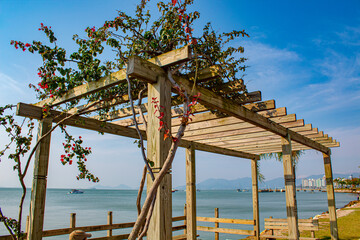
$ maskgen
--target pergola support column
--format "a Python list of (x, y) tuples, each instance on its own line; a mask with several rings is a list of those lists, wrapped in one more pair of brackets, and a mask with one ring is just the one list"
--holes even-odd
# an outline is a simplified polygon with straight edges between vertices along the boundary
[(328, 203), (329, 217), (330, 223), (330, 227), (331, 239), (334, 240), (340, 239), (338, 238), (338, 234), (337, 217), (336, 212), (335, 197), (333, 183), (333, 178), (331, 160), (330, 154), (328, 155), (324, 153), (323, 154), (324, 163), (326, 182), (327, 193)]
[(292, 151), (290, 135), (285, 136), (287, 137), (282, 137), (282, 153), (284, 172), (285, 185), (286, 201), (286, 207), (288, 223), (288, 231), (290, 240), (299, 240), (298, 221), (297, 207), (296, 196), (296, 191), (295, 178), (294, 165), (292, 157)]
[(195, 160), (195, 149), (192, 143), (189, 148), (186, 149), (186, 212), (186, 220), (187, 236), (187, 240), (195, 240), (197, 235), (196, 228), (196, 183)]
[(259, 207), (258, 188), (258, 176), (257, 161), (256, 159), (252, 159), (251, 162), (252, 182), (252, 191), (253, 209), (254, 229), (255, 235), (254, 235), (256, 240), (258, 240), (260, 239), (260, 235), (259, 216)]
[[(29, 228), (27, 240), (41, 240), (43, 228), (45, 207), (46, 191), (47, 181), (48, 167), (50, 147), (51, 134), (42, 139), (36, 151), (35, 156), (34, 168), (32, 189), (31, 192), (30, 213)], [(50, 131), (52, 127), (52, 118), (45, 118), (39, 122), (38, 134), (37, 138), (38, 140)]]
[[(147, 139), (147, 158), (154, 163), (153, 171), (156, 178), (163, 165), (170, 150), (171, 142), (170, 138), (164, 139), (164, 128), (159, 130), (160, 121), (163, 121), (165, 126), (171, 130), (171, 86), (169, 81), (163, 76), (158, 76), (155, 83), (148, 83), (148, 98), (150, 102), (153, 99), (158, 102), (156, 104), (149, 102)], [(158, 187), (155, 205), (147, 234), (147, 239), (152, 240), (172, 240), (172, 190), (171, 175), (169, 171), (163, 179)], [(148, 174), (147, 181), (148, 179), (147, 189), (149, 190), (153, 184), (151, 178)], [(164, 112), (164, 116), (159, 120), (160, 112)]]

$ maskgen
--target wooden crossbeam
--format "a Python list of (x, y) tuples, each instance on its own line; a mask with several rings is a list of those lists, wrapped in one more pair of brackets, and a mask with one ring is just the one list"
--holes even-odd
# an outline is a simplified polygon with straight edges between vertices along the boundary
[[(265, 131), (261, 128), (257, 127), (247, 123), (238, 123), (236, 124), (216, 127), (186, 132), (185, 131), (184, 136), (187, 140), (196, 141), (205, 140), (209, 142), (216, 142), (219, 138), (224, 139), (226, 136), (229, 139), (237, 139), (237, 137), (245, 134), (254, 133), (259, 133)], [(304, 124), (303, 120), (290, 121), (285, 119), (276, 121), (286, 127), (296, 127), (303, 126)]]
[[(98, 120), (79, 116), (74, 116), (66, 120), (66, 121), (62, 124), (81, 128), (91, 130), (122, 136), (138, 139), (138, 135), (135, 129), (122, 126), (110, 123), (103, 122)], [(216, 147), (205, 144), (199, 143), (193, 143), (184, 139), (182, 139), (179, 146), (186, 148), (190, 147), (191, 143), (198, 150), (221, 154), (231, 156), (249, 159), (259, 159), (259, 156), (254, 154), (250, 154), (239, 151)], [(35, 119), (42, 119), (43, 115), (42, 108), (33, 105), (22, 103), (17, 104), (17, 110), (16, 114), (19, 116), (27, 117)], [(53, 118), (53, 122), (57, 123), (58, 122), (69, 116), (68, 114), (53, 110), (51, 110), (50, 113)], [(146, 140), (146, 135), (145, 131), (141, 131), (141, 133)]]
[[(47, 104), (54, 106), (59, 105), (63, 103), (81, 98), (85, 96), (93, 93), (116, 85), (126, 80), (126, 69), (122, 69), (122, 70), (112, 73), (109, 76), (103, 77), (96, 81), (87, 83), (76, 87), (70, 90), (65, 94), (61, 97), (55, 99), (49, 98), (39, 102), (33, 105), (39, 106), (43, 106)], [(191, 59), (191, 50), (187, 45), (185, 47), (168, 52), (148, 60), (155, 65), (162, 67), (177, 64)]]
[(211, 66), (204, 71), (202, 70), (198, 71), (197, 76), (195, 73), (191, 73), (185, 78), (189, 79), (189, 81), (203, 82), (214, 79), (215, 78), (220, 77), (220, 73), (221, 71), (220, 66), (214, 65), (215, 66)]
[[(211, 120), (207, 121), (203, 123), (195, 123), (191, 124), (187, 127), (187, 131), (193, 131), (203, 129), (209, 129), (214, 128), (212, 129), (220, 128), (219, 131), (225, 131), (228, 129), (234, 130), (244, 128), (248, 128), (257, 127), (252, 124), (238, 119), (239, 118), (231, 117), (226, 117), (226, 118)], [(274, 122), (287, 122), (296, 121), (296, 115), (294, 114), (290, 114), (284, 116), (272, 118)]]
[(220, 93), (231, 93), (235, 92), (244, 91), (246, 88), (242, 79), (237, 79), (237, 80), (225, 83), (219, 87)]
[[(279, 136), (272, 133), (268, 134), (264, 136), (264, 132), (262, 131), (263, 132), (259, 132), (244, 134), (236, 139), (231, 139), (233, 140), (215, 142), (207, 143), (207, 144), (211, 145), (215, 145), (221, 147), (225, 147), (229, 148), (233, 147), (237, 147), (244, 144), (254, 142), (261, 140), (267, 140), (271, 141), (272, 140), (276, 140), (280, 138)], [(290, 128), (290, 129), (299, 133), (305, 136), (308, 136), (316, 134), (317, 130), (318, 129), (313, 129), (309, 128), (305, 125), (306, 126), (300, 127), (294, 127)], [(306, 125), (311, 125), (312, 124), (308, 124)]]
[[(256, 138), (260, 137), (279, 136), (269, 131), (262, 131), (260, 132), (250, 133), (234, 136), (220, 137), (215, 140), (213, 139), (198, 140), (197, 142), (206, 143), (206, 144), (210, 144), (213, 142), (214, 142), (218, 145), (219, 145), (223, 144), (224, 146), (232, 144), (238, 144), (240, 140)], [(311, 129), (312, 133), (316, 133), (313, 129), (312, 131)]]
[[(286, 115), (286, 108), (275, 109), (275, 100), (267, 100), (267, 101), (255, 103), (250, 103), (243, 106), (255, 112), (266, 111), (269, 116), (275, 116), (283, 113), (284, 111)], [(198, 114), (191, 118), (192, 119), (191, 123), (209, 120), (219, 118), (223, 118), (209, 112), (202, 115)], [(121, 117), (128, 117), (132, 115), (131, 107), (115, 111), (112, 113), (116, 116), (110, 116), (106, 119)], [(133, 126), (135, 123), (132, 117), (127, 119), (121, 120), (112, 123), (118, 124), (124, 126)], [(177, 118), (183, 114), (183, 108), (179, 107), (172, 110), (172, 117)], [(200, 113), (206, 111), (207, 109), (206, 107), (200, 104), (195, 104), (195, 113)], [(176, 126), (180, 124), (178, 119), (177, 121), (173, 120), (172, 122), (172, 126)], [(141, 117), (136, 117), (138, 124), (142, 124), (143, 122)], [(146, 110), (148, 106), (144, 104), (143, 110)], [(100, 119), (99, 115), (93, 118)], [(147, 117), (145, 114), (145, 120)], [(147, 111), (143, 111), (144, 113)]]
[[(268, 148), (256, 149), (252, 150), (250, 149), (246, 150), (246, 152), (256, 154), (271, 153), (275, 153), (280, 152), (283, 150), (280, 148), (275, 148), (271, 147), (273, 148)], [(293, 151), (304, 150), (306, 150), (313, 149), (309, 147), (304, 145), (299, 144), (295, 144), (292, 148)], [(331, 148), (335, 147), (339, 147), (341, 145), (337, 142), (332, 142), (334, 143), (321, 143), (325, 146)]]
[[(230, 148), (233, 149), (241, 150), (247, 149), (258, 148), (258, 149), (270, 147), (276, 147), (281, 146), (281, 138), (280, 140), (264, 141), (260, 141), (256, 143), (246, 144), (240, 145), (236, 147)], [(327, 135), (326, 137), (312, 138), (311, 139), (320, 143), (332, 143), (333, 141), (331, 137), (330, 139)], [(294, 146), (297, 144), (296, 142)]]
[(256, 92), (251, 92), (244, 94), (240, 95), (242, 96), (232, 98), (232, 101), (239, 104), (240, 105), (247, 103), (255, 102), (260, 101), (262, 101), (262, 98), (261, 91), (254, 91)]
[[(250, 123), (281, 136), (285, 137), (289, 134), (292, 140), (298, 142), (311, 148), (322, 152), (328, 154), (330, 153), (330, 149), (327, 147), (310, 139), (290, 130), (285, 127), (275, 123), (269, 119), (253, 112), (249, 110), (242, 106), (235, 104), (230, 100), (217, 95), (217, 94), (201, 87), (195, 85), (191, 82), (183, 78), (174, 76), (175, 81), (185, 90), (190, 94), (196, 93), (194, 94), (200, 93), (201, 95), (199, 102), (208, 107), (212, 109), (217, 109), (229, 115), (233, 116)], [(139, 64), (146, 65), (145, 60), (141, 60)], [(155, 65), (154, 64), (154, 68), (161, 68)]]

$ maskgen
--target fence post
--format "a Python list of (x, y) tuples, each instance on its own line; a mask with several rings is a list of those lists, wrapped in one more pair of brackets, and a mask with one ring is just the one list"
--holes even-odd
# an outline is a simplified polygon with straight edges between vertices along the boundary
[(70, 228), (73, 228), (73, 230), (76, 226), (76, 213), (71, 213), (70, 222)]
[[(215, 218), (219, 218), (219, 208), (215, 208)], [(215, 240), (219, 240), (219, 232), (215, 232)], [(219, 223), (215, 222), (215, 228), (218, 228), (219, 227)]]
[(184, 217), (185, 215), (184, 223), (185, 227), (184, 232), (185, 236), (187, 233), (187, 223), (186, 219), (187, 217), (187, 213), (186, 204), (184, 204)]
[[(107, 220), (107, 224), (111, 226), (113, 223), (113, 216), (112, 211), (109, 211), (108, 213)], [(107, 232), (107, 236), (112, 236), (112, 229), (109, 229)]]

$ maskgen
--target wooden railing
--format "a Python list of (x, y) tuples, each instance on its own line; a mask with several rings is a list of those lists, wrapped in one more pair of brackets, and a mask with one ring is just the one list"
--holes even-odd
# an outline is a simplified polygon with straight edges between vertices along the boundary
[(199, 222), (211, 222), (215, 224), (215, 227), (213, 227), (197, 226), (197, 231), (215, 232), (215, 240), (219, 240), (219, 233), (237, 234), (242, 235), (247, 235), (254, 236), (255, 234), (254, 230), (231, 229), (229, 228), (219, 228), (219, 223), (241, 224), (242, 225), (250, 225), (254, 226), (255, 224), (255, 220), (241, 219), (219, 218), (219, 213), (218, 208), (215, 208), (215, 217), (198, 217), (195, 219)]
[[(108, 239), (114, 240), (127, 239), (130, 233), (118, 235), (112, 235), (112, 230), (131, 228), (134, 226), (135, 222), (122, 223), (112, 224), (112, 212), (108, 212), (108, 224), (102, 225), (87, 226), (77, 227), (75, 226), (76, 220), (76, 214), (72, 212), (70, 219), (70, 226), (72, 227), (66, 228), (57, 229), (49, 230), (43, 230), (43, 237), (47, 237), (65, 235), (69, 234), (75, 230), (82, 230), (86, 232), (105, 231), (107, 230), (107, 236), (94, 238), (90, 238), (93, 240), (110, 240)], [(185, 230), (187, 225), (183, 224), (176, 226), (172, 227), (172, 231)], [(172, 217), (172, 222), (185, 221), (186, 217), (184, 216)], [(0, 236), (0, 240), (12, 240), (12, 238), (9, 234), (4, 236)], [(174, 236), (173, 239), (184, 239), (182, 234), (178, 236)]]
[[(86, 232), (107, 231), (107, 236), (92, 238), (90, 239), (95, 240), (113, 240), (128, 239), (129, 233), (117, 235), (113, 235), (113, 230), (132, 228), (136, 222), (120, 223), (113, 223), (113, 216), (112, 212), (108, 212), (107, 224), (101, 225), (86, 226), (76, 227), (76, 214), (71, 212), (70, 219), (70, 228), (65, 228), (49, 230), (43, 230), (43, 237), (49, 237), (54, 236), (67, 235), (76, 230), (82, 230)], [(219, 240), (219, 233), (237, 234), (242, 235), (247, 235), (254, 236), (255, 232), (252, 230), (232, 229), (228, 228), (220, 228), (218, 224), (222, 223), (246, 225), (255, 225), (255, 220), (241, 219), (219, 218), (219, 211), (217, 207), (215, 210), (215, 217), (196, 217), (197, 222), (210, 222), (215, 224), (215, 227), (201, 226), (197, 226), (197, 231), (214, 232), (215, 234), (215, 240)], [(179, 225), (172, 227), (172, 231), (184, 230), (184, 234), (173, 236), (173, 240), (179, 240), (186, 239), (186, 211), (184, 211), (184, 216), (172, 217), (173, 224), (175, 222), (184, 221)], [(0, 240), (13, 240), (9, 234), (5, 236), (0, 236)], [(28, 220), (26, 225), (28, 230)]]

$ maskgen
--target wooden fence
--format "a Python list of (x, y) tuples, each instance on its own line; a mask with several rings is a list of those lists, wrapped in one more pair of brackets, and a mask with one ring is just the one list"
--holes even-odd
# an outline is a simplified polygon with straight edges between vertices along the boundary
[[(49, 230), (43, 230), (43, 237), (49, 237), (54, 236), (67, 235), (76, 230), (82, 230), (86, 232), (107, 231), (107, 236), (102, 237), (90, 238), (93, 240), (115, 240), (128, 239), (129, 233), (125, 234), (117, 235), (113, 235), (112, 230), (132, 228), (136, 222), (121, 223), (113, 224), (112, 221), (112, 212), (108, 212), (108, 223), (104, 225), (98, 225), (88, 226), (76, 227), (76, 214), (71, 212), (70, 223), (70, 228), (65, 228)], [(173, 226), (172, 231), (182, 230), (186, 229), (186, 224), (182, 224), (177, 226)], [(172, 218), (173, 223), (180, 221), (185, 221), (186, 216), (179, 216)], [(12, 238), (9, 234), (4, 236), (0, 236), (0, 240), (12, 240)], [(185, 235), (180, 235), (178, 236), (174, 236), (173, 239), (184, 239)], [(28, 222), (26, 225), (28, 226)]]
[(213, 227), (197, 226), (197, 231), (215, 232), (215, 240), (219, 240), (219, 233), (237, 234), (242, 235), (247, 235), (254, 236), (255, 232), (252, 230), (233, 229), (227, 228), (219, 228), (219, 223), (241, 224), (242, 225), (250, 225), (254, 226), (255, 224), (255, 220), (241, 219), (219, 218), (219, 209), (215, 207), (215, 217), (198, 217), (195, 219), (199, 222), (211, 222), (215, 224), (215, 227)]
[[(90, 238), (93, 240), (115, 240), (128, 239), (129, 233), (117, 235), (113, 235), (113, 230), (132, 228), (136, 222), (120, 223), (113, 224), (113, 216), (112, 212), (108, 212), (107, 223), (103, 225), (99, 225), (76, 227), (76, 214), (71, 212), (70, 219), (70, 228), (65, 228), (49, 230), (43, 230), (43, 237), (47, 237), (65, 235), (71, 234), (70, 233), (75, 230), (82, 230), (86, 232), (107, 231), (106, 236), (100, 237)], [(219, 233), (237, 234), (254, 236), (254, 231), (252, 230), (233, 229), (227, 228), (219, 228), (219, 223), (225, 223), (247, 225), (256, 225), (254, 220), (241, 219), (219, 218), (219, 209), (215, 207), (215, 217), (196, 217), (197, 222), (211, 222), (215, 224), (215, 227), (197, 226), (197, 231), (214, 232), (215, 236), (215, 240), (219, 240)], [(172, 219), (173, 223), (183, 221), (180, 225), (174, 226), (172, 227), (172, 231), (184, 230), (184, 234), (173, 236), (173, 240), (177, 240), (186, 239), (186, 211), (184, 211), (184, 216), (173, 217)], [(0, 240), (13, 240), (9, 234), (5, 236), (0, 236)], [(26, 226), (25, 234), (27, 232), (28, 226), (28, 220)]]

